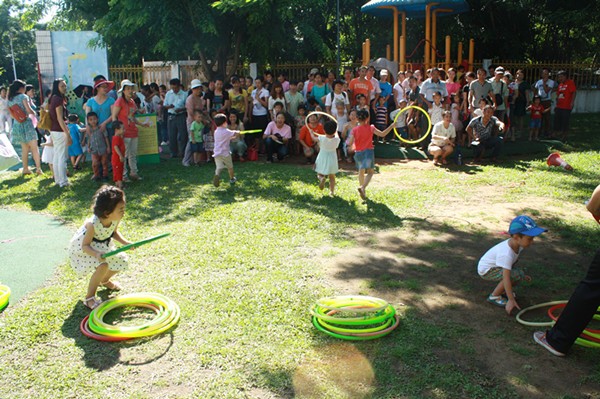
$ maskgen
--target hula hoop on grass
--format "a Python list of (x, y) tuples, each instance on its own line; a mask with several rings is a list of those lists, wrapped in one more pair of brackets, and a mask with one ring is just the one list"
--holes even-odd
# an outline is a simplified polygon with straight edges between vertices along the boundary
[[(596, 342), (600, 342), (600, 330), (586, 328), (582, 334), (583, 335), (587, 335), (586, 339), (589, 339)], [(548, 315), (552, 320), (556, 322), (560, 316), (555, 315), (556, 310), (560, 309), (564, 309), (566, 307), (566, 303), (564, 304), (558, 304), (548, 309)], [(596, 313), (593, 317), (594, 320), (600, 320), (600, 315)]]
[(312, 318), (313, 325), (320, 331), (333, 337), (346, 340), (362, 341), (366, 340), (370, 340), (382, 337), (388, 334), (396, 328), (399, 324), (400, 319), (398, 315), (394, 315), (395, 321), (393, 325), (383, 330), (379, 333), (370, 333), (363, 335), (359, 333), (351, 334), (342, 334), (333, 332), (328, 330), (320, 325), (319, 320), (315, 317)]
[[(411, 105), (403, 109), (397, 113), (394, 119), (394, 127), (393, 129), (396, 136), (402, 141), (408, 144), (416, 144), (422, 141), (428, 136), (432, 129), (431, 119), (427, 111), (420, 107), (415, 105)], [(402, 137), (397, 130), (396, 125), (397, 120), (400, 115), (410, 109), (415, 109), (421, 112), (426, 116), (428, 123), (428, 128), (425, 134), (420, 138), (416, 140), (407, 140)]]
[[(327, 312), (317, 306), (313, 306), (310, 310), (311, 314), (321, 320), (342, 325), (348, 325), (361, 326), (370, 325), (383, 322), (389, 318), (393, 317), (395, 313), (395, 309), (390, 304), (382, 311), (376, 311), (373, 316), (366, 315), (361, 317), (350, 317), (346, 318), (334, 317), (333, 314), (340, 312), (339, 310)], [(348, 309), (344, 311), (352, 311), (355, 309)]]
[(170, 233), (164, 233), (145, 239), (129, 244), (123, 246), (115, 250), (106, 253), (101, 256), (102, 258), (106, 258), (117, 254), (121, 252), (141, 246), (162, 238), (166, 237), (170, 235)]
[[(89, 326), (89, 315), (87, 315), (80, 324), (80, 329), (83, 334), (88, 337), (99, 341), (110, 342), (115, 342), (127, 340), (133, 339), (127, 337), (113, 336), (103, 335), (97, 334), (92, 331)], [(148, 304), (138, 304), (137, 307), (142, 307), (154, 310), (158, 315), (159, 310), (156, 306)]]
[[(384, 300), (379, 298), (368, 296), (362, 296), (344, 296), (321, 298), (316, 303), (317, 306), (324, 309), (341, 310), (345, 309), (345, 307), (341, 307), (339, 303), (341, 301), (348, 302), (357, 301), (357, 304), (364, 305), (364, 307), (366, 303), (372, 303), (380, 306), (373, 307), (363, 310), (365, 312), (374, 312), (384, 310), (389, 304)], [(360, 310), (357, 309), (353, 311), (360, 314)]]
[(521, 316), (525, 313), (529, 311), (541, 308), (561, 304), (568, 302), (565, 300), (561, 300), (559, 301), (555, 301), (547, 302), (532, 306), (521, 310), (516, 316), (516, 320), (521, 324), (526, 326), (539, 327), (546, 327), (554, 325), (554, 321), (546, 322), (530, 322), (522, 320)]
[(8, 286), (4, 285), (0, 285), (0, 311), (1, 311), (8, 306), (10, 298), (11, 293), (11, 289)]
[[(308, 120), (311, 115), (323, 115), (328, 117), (332, 120), (337, 123), (337, 119), (331, 115), (325, 112), (319, 111), (314, 111), (310, 113), (305, 117), (305, 126), (308, 126)], [(318, 134), (320, 133), (313, 132), (314, 134), (319, 136), (323, 136), (323, 134)]]

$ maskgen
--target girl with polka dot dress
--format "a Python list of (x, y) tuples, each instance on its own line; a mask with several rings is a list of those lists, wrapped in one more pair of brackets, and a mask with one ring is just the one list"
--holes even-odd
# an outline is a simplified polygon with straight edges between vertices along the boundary
[(102, 286), (110, 290), (120, 290), (121, 286), (116, 282), (110, 280), (117, 272), (126, 270), (128, 266), (127, 257), (123, 252), (103, 259), (102, 255), (115, 249), (112, 239), (124, 245), (132, 243), (125, 239), (118, 230), (118, 226), (124, 214), (126, 204), (124, 192), (117, 187), (104, 185), (95, 193), (92, 209), (94, 215), (85, 221), (84, 225), (78, 230), (70, 241), (69, 254), (71, 266), (80, 276), (92, 272), (84, 305), (90, 309), (97, 307), (101, 302), (96, 296), (97, 287)]

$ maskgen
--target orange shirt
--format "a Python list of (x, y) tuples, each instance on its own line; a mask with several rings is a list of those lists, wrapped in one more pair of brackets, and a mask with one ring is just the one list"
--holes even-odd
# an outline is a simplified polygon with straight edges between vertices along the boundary
[(349, 89), (352, 93), (352, 105), (356, 105), (357, 102), (355, 97), (359, 94), (363, 94), (369, 101), (369, 94), (373, 89), (372, 83), (366, 79), (361, 81), (359, 78), (356, 78), (351, 81), (349, 85)]
[(369, 149), (373, 149), (373, 137), (375, 129), (374, 125), (362, 124), (364, 125), (359, 125), (352, 129), (352, 133), (354, 137), (354, 145), (356, 151), (363, 151)]
[[(315, 143), (316, 142), (312, 137), (309, 130), (307, 125), (305, 125), (301, 128), (300, 132), (300, 136), (299, 139), (303, 141), (307, 144), (307, 145), (312, 147)], [(321, 134), (325, 134), (322, 124), (319, 123), (316, 128), (312, 129), (315, 133)]]

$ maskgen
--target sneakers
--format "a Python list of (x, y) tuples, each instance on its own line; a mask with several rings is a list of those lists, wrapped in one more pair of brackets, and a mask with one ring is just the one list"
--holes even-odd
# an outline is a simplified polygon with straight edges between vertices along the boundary
[(508, 301), (504, 297), (500, 296), (494, 296), (490, 294), (487, 299), (487, 303), (488, 302), (496, 306), (503, 307), (505, 307)]
[(159, 144), (162, 146), (165, 146), (169, 145), (169, 142), (165, 141), (163, 141)]
[(237, 181), (237, 178), (235, 177), (233, 177), (229, 182), (231, 183), (229, 184), (233, 186)]
[(560, 357), (564, 357), (566, 355), (563, 353), (558, 351), (551, 346), (548, 342), (546, 336), (546, 332), (541, 331), (537, 331), (533, 333), (533, 337), (534, 341), (546, 349), (551, 353), (556, 356)]
[(219, 187), (220, 183), (220, 176), (218, 175), (214, 175), (213, 180), (213, 184), (215, 187)]

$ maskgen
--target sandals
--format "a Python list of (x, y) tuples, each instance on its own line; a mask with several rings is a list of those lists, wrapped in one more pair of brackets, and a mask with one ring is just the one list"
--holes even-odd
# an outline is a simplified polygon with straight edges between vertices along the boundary
[(110, 281), (102, 282), (101, 285), (102, 286), (110, 290), (116, 291), (120, 291), (122, 290), (122, 286), (117, 282), (112, 281), (108, 280)]
[(319, 189), (322, 190), (324, 189), (325, 185), (325, 176), (318, 176), (319, 184)]
[(365, 191), (362, 187), (360, 187), (356, 190), (358, 190), (360, 196), (363, 201), (366, 201), (367, 199)]
[(505, 307), (507, 303), (507, 299), (501, 296), (494, 296), (490, 294), (487, 299), (487, 302), (499, 307)]
[[(101, 300), (94, 296), (92, 297), (87, 298), (83, 301), (84, 307), (85, 305), (88, 309), (92, 310), (99, 306), (102, 302)], [(91, 301), (91, 305), (90, 303)]]

